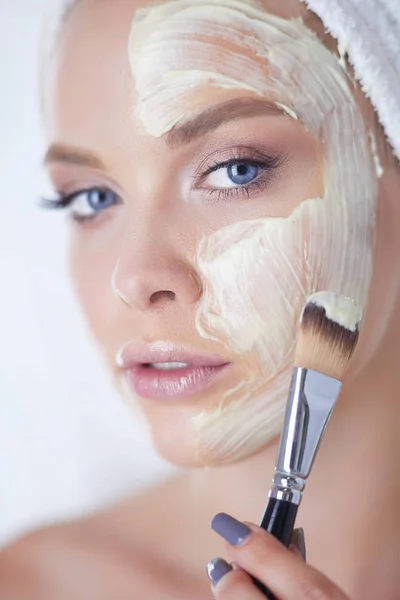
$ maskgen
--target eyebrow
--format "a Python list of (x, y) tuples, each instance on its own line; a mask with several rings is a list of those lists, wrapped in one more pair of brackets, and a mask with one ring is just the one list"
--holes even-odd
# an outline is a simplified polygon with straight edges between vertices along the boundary
[(68, 164), (86, 167), (105, 170), (105, 165), (96, 155), (89, 151), (81, 148), (69, 146), (61, 144), (53, 144), (47, 151), (44, 160), (44, 164), (57, 163)]
[(264, 99), (251, 97), (253, 98), (237, 98), (222, 102), (203, 111), (192, 118), (179, 124), (174, 126), (171, 130), (164, 134), (163, 138), (169, 147), (174, 147), (187, 144), (228, 122), (243, 118), (248, 118), (263, 115), (267, 115), (280, 116), (285, 115), (285, 111), (277, 105)]
[[(264, 99), (251, 97), (253, 98), (237, 98), (222, 102), (203, 111), (192, 118), (177, 125), (163, 135), (163, 139), (169, 147), (173, 148), (187, 144), (229, 122), (239, 119), (264, 115), (281, 116), (286, 114), (284, 110), (277, 105)], [(96, 155), (88, 150), (57, 143), (50, 146), (45, 155), (44, 164), (59, 163), (105, 170), (105, 165)]]

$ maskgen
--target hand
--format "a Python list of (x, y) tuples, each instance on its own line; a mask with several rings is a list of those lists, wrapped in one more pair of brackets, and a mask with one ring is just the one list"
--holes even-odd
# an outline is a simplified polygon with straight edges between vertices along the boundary
[(260, 581), (276, 596), (277, 600), (350, 600), (347, 596), (331, 581), (320, 572), (306, 564), (298, 551), (289, 550), (271, 535), (255, 525), (242, 523), (226, 514), (222, 513), (213, 518), (212, 528), (228, 542), (227, 550), (234, 562), (231, 566), (222, 559), (215, 559), (208, 564), (208, 572), (213, 585), (213, 592), (216, 600), (263, 600), (266, 596), (256, 588), (250, 576), (251, 575)]

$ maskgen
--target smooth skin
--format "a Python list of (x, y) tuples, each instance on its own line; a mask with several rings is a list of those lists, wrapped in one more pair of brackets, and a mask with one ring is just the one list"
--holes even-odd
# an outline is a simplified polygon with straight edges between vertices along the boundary
[[(208, 527), (213, 516), (221, 511), (257, 524), (263, 512), (275, 461), (277, 440), (241, 462), (207, 469), (191, 469), (158, 487), (85, 519), (48, 528), (25, 536), (0, 553), (0, 600), (101, 600), (143, 598), (154, 600), (206, 600), (213, 596), (205, 572), (208, 561), (217, 555), (239, 564), (277, 592), (278, 599), (337, 600), (397, 600), (400, 587), (399, 560), (400, 518), (399, 514), (400, 386), (398, 374), (400, 327), (400, 172), (367, 101), (358, 93), (360, 111), (376, 134), (384, 175), (380, 181), (376, 231), (375, 265), (369, 307), (356, 360), (326, 433), (297, 520), (306, 532), (308, 565), (260, 531), (243, 547), (231, 548)], [(291, 118), (260, 117), (236, 122), (189, 147), (170, 149), (163, 140), (150, 138), (132, 116), (133, 90), (126, 49), (129, 24), (139, 3), (135, 0), (81, 0), (65, 23), (48, 69), (49, 79), (43, 99), (49, 143), (86, 151), (95, 160), (91, 165), (49, 157), (47, 166), (57, 192), (69, 193), (83, 187), (108, 184), (124, 201), (101, 214), (94, 224), (72, 225), (71, 266), (76, 289), (90, 326), (103, 351), (118, 386), (122, 375), (115, 361), (117, 351), (128, 339), (173, 339), (201, 352), (216, 352), (234, 363), (230, 374), (203, 397), (176, 405), (139, 401), (159, 451), (177, 464), (197, 465), (190, 420), (200, 407), (213, 405), (235, 378), (240, 379), (241, 367), (222, 347), (198, 336), (194, 323), (197, 288), (191, 256), (201, 236), (237, 219), (267, 215), (278, 207), (282, 212), (321, 190), (321, 174), (318, 144)], [(230, 202), (228, 207), (188, 203), (179, 184), (191, 180), (186, 169), (205, 151), (224, 154), (245, 135), (247, 145), (254, 141), (290, 156), (274, 185), (246, 203)], [(256, 599), (259, 595), (242, 571), (235, 571), (225, 576), (214, 591), (218, 598)], [(320, 25), (296, 0), (264, 0), (265, 9), (284, 17), (302, 16), (328, 46), (332, 44)], [(175, 301), (163, 292), (174, 291)]]

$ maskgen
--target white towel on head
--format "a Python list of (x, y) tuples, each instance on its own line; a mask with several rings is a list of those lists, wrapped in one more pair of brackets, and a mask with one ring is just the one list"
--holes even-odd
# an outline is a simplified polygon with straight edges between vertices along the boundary
[(303, 0), (312, 11), (320, 17), (328, 31), (339, 41), (340, 49), (346, 52), (365, 93), (370, 99), (374, 107), (398, 158), (400, 159), (400, 0)]

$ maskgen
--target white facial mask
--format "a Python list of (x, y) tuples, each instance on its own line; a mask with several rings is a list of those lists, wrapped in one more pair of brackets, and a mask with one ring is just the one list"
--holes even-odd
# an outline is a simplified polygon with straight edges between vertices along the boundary
[(202, 336), (221, 341), (239, 358), (244, 370), (243, 381), (221, 398), (218, 407), (198, 415), (194, 422), (198, 434), (199, 452), (206, 462), (220, 463), (242, 458), (260, 448), (280, 432), (293, 362), (299, 316), (308, 296), (320, 290), (329, 290), (352, 298), (363, 309), (366, 304), (372, 269), (373, 232), (377, 182), (365, 124), (351, 92), (351, 83), (337, 58), (298, 20), (286, 20), (270, 15), (257, 5), (242, 0), (177, 0), (139, 11), (133, 23), (129, 53), (138, 99), (138, 111), (145, 129), (154, 136), (161, 136), (188, 115), (210, 103), (213, 91), (222, 88), (253, 93), (285, 107), (288, 114), (298, 118), (315, 138), (324, 143), (325, 167), (325, 196), (304, 201), (286, 218), (269, 218), (238, 222), (221, 229), (202, 241), (198, 250), (198, 270), (204, 281), (204, 292), (197, 312), (197, 328)]

